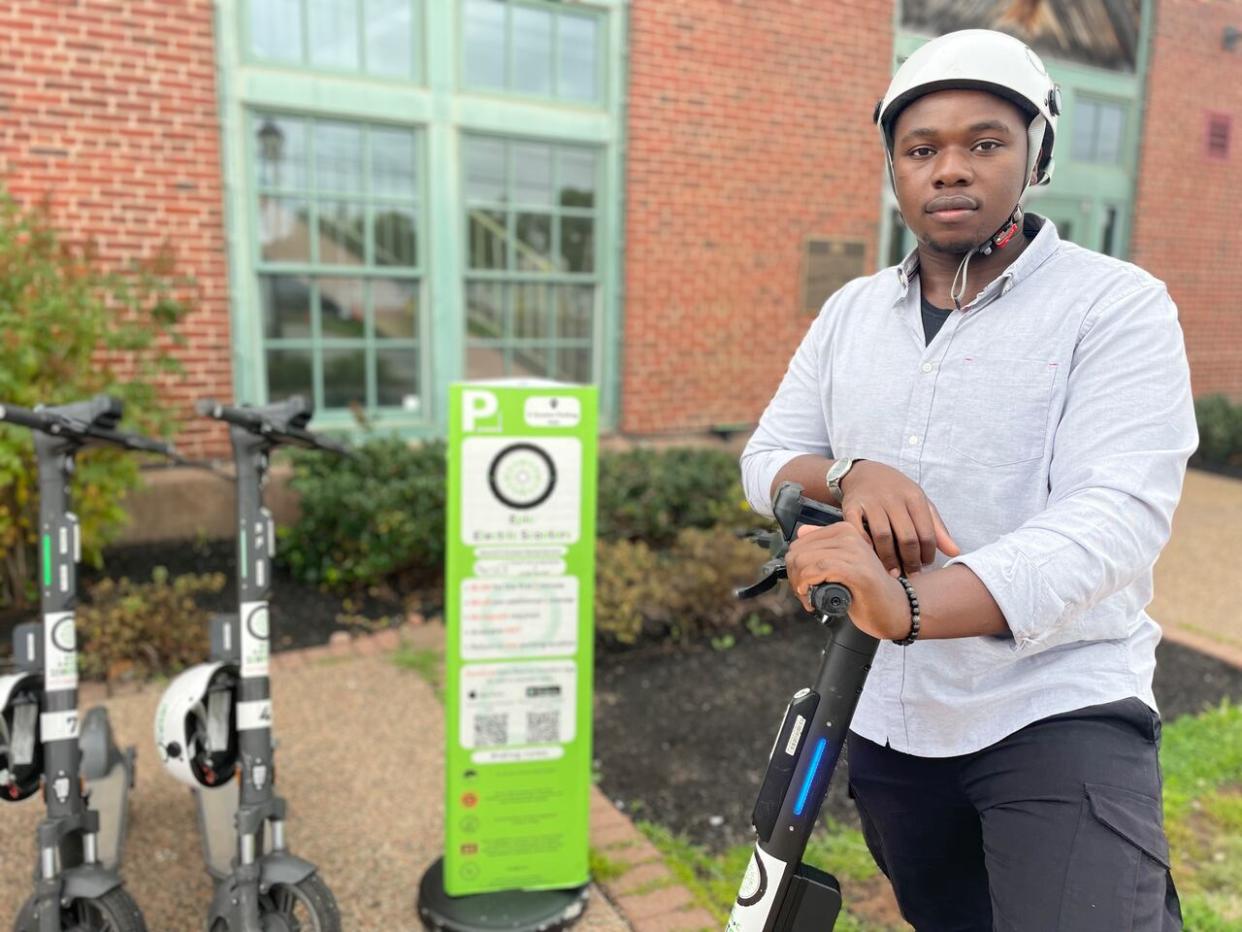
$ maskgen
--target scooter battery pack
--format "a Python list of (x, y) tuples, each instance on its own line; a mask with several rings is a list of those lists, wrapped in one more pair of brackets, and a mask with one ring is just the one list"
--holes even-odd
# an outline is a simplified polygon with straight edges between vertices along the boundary
[(805, 864), (800, 864), (792, 878), (774, 926), (774, 932), (829, 932), (834, 926), (841, 907), (841, 896), (838, 882), (832, 875)]

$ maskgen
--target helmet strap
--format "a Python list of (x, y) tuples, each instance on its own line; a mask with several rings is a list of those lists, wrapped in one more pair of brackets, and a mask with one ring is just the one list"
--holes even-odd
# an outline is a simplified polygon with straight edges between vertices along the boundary
[(968, 269), (971, 258), (976, 254), (991, 255), (995, 250), (1002, 249), (1010, 243), (1022, 227), (1024, 212), (1020, 203), (1001, 227), (979, 246), (969, 251), (959, 265), (952, 283), (950, 295), (956, 309), (961, 310), (961, 302), (966, 290)]

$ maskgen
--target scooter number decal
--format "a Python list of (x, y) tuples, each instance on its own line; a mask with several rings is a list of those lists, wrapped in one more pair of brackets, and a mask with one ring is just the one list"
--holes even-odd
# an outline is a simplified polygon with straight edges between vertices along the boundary
[(270, 699), (237, 703), (237, 726), (240, 731), (248, 730), (267, 729), (272, 727), (272, 709)]
[(62, 740), (72, 740), (78, 737), (80, 728), (78, 712), (74, 711), (62, 711), (64, 712), (44, 713), (40, 716), (40, 728), (42, 740), (45, 743)]

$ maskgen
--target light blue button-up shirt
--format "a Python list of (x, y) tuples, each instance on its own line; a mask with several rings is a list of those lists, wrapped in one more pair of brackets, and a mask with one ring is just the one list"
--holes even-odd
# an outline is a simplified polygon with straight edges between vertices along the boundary
[(1198, 444), (1188, 367), (1175, 306), (1162, 283), (1135, 266), (1060, 240), (1052, 223), (1045, 222), (1022, 255), (960, 311), (953, 311), (930, 345), (924, 345), (916, 253), (899, 266), (850, 282), (827, 301), (803, 340), (742, 457), (743, 484), (753, 509), (770, 516), (771, 481), (789, 460), (804, 453), (870, 459), (897, 468), (925, 491), (963, 552), (951, 561), (938, 552), (935, 566), (962, 563), (978, 576), (1004, 613), (1012, 636), (919, 641), (907, 648), (882, 642), (852, 723), (855, 733), (903, 752), (936, 757), (972, 753), (1045, 716), (1134, 696), (1156, 708), (1151, 686), (1160, 629), (1144, 609), (1152, 598), (1153, 564), (1167, 541), (1188, 458)]

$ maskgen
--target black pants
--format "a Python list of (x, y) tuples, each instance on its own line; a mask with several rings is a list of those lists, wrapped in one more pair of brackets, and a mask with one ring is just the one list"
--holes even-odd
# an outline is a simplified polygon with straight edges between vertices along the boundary
[(980, 752), (949, 758), (924, 758), (904, 754), (851, 734), (848, 747), (850, 791), (860, 813), (868, 848), (892, 884), (904, 917), (920, 932), (1015, 930), (1027, 932), (1162, 932), (1181, 929), (1180, 907), (1169, 869), (1168, 845), (1163, 828), (1158, 750), (1160, 727), (1159, 716), (1138, 699), (1128, 699), (1039, 720)]

